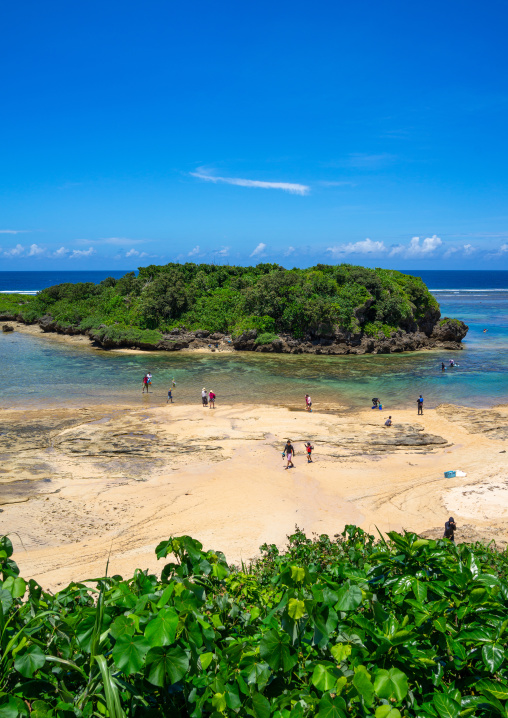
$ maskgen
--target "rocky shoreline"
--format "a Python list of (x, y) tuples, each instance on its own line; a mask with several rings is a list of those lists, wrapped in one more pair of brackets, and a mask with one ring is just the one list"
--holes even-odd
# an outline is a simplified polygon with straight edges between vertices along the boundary
[[(45, 315), (35, 322), (44, 333), (54, 333), (71, 336), (86, 336), (97, 346), (104, 349), (115, 349), (124, 348), (154, 351), (172, 351), (206, 349), (213, 351), (253, 351), (261, 353), (273, 353), (339, 355), (385, 354), (434, 349), (459, 350), (463, 348), (461, 343), (468, 330), (468, 326), (460, 320), (444, 318), (409, 331), (401, 329), (391, 332), (388, 337), (380, 331), (377, 336), (370, 336), (362, 332), (348, 332), (336, 327), (318, 332), (311, 332), (300, 338), (287, 334), (270, 337), (268, 341), (253, 328), (236, 337), (206, 330), (189, 331), (184, 327), (173, 329), (169, 333), (161, 335), (161, 340), (155, 343), (140, 341), (113, 340), (98, 329), (84, 330), (71, 326), (62, 326), (49, 315)], [(0, 320), (15, 321), (22, 324), (26, 323), (21, 315), (2, 314)], [(10, 325), (3, 325), (3, 331), (10, 331)]]

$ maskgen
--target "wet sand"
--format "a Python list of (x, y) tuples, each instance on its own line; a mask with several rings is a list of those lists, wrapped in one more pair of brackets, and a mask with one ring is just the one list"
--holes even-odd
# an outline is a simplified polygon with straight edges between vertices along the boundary
[[(103, 406), (35, 411), (3, 410), (0, 431), (0, 495), (2, 532), (11, 535), (22, 576), (38, 580), (45, 588), (57, 590), (71, 581), (103, 575), (110, 551), (110, 572), (131, 575), (135, 568), (161, 570), (153, 554), (156, 544), (172, 535), (189, 534), (203, 542), (205, 547), (223, 550), (230, 562), (255, 558), (262, 543), (283, 544), (296, 525), (308, 532), (336, 534), (351, 522), (371, 532), (407, 529), (439, 537), (445, 520), (452, 514), (467, 540), (495, 540), (499, 548), (506, 545), (508, 525), (508, 472), (507, 468), (508, 406), (483, 411), (446, 405), (417, 416), (416, 410), (392, 412), (393, 427), (383, 427), (388, 412), (368, 410), (356, 413), (305, 411), (269, 406), (218, 406), (216, 410), (195, 406), (172, 404), (143, 409)], [(281, 453), (287, 437), (296, 445), (295, 468), (285, 471)], [(308, 439), (314, 444), (314, 463), (308, 465), (303, 446)], [(452, 468), (467, 472), (467, 478), (444, 479), (444, 471)]]

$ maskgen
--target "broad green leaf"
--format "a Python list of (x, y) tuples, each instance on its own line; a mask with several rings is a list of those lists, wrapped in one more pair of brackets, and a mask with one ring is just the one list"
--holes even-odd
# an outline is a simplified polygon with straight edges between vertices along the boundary
[(31, 703), (31, 707), (30, 718), (49, 718), (53, 715), (51, 707), (47, 702), (40, 700), (36, 700)]
[(229, 570), (225, 566), (220, 563), (214, 563), (212, 566), (212, 570), (211, 572), (214, 577), (220, 580), (224, 580), (229, 574)]
[(356, 609), (362, 602), (362, 593), (360, 588), (356, 586), (352, 586), (348, 587), (344, 586), (338, 592), (338, 601), (335, 606), (335, 610), (340, 611), (351, 611)]
[(2, 588), (7, 591), (11, 594), (13, 598), (18, 598), (22, 597), (25, 593), (26, 589), (26, 583), (23, 578), (10, 576), (4, 581)]
[(430, 541), (427, 539), (416, 539), (418, 540), (414, 541), (411, 547), (413, 549), (419, 549), (428, 545), (429, 545)]
[(343, 697), (338, 697), (332, 698), (329, 696), (325, 696), (320, 700), (318, 708), (319, 708), (316, 718), (346, 718), (347, 714), (347, 707)]
[(331, 665), (328, 666), (321, 664), (315, 666), (311, 679), (311, 683), (319, 690), (323, 692), (331, 690), (335, 684), (340, 674), (335, 667)]
[(255, 693), (252, 698), (252, 702), (254, 711), (256, 718), (270, 718), (271, 711), (270, 704), (266, 697), (259, 693)]
[(116, 639), (118, 639), (122, 636), (133, 636), (135, 632), (135, 627), (133, 622), (131, 618), (123, 615), (115, 619), (115, 621), (111, 624), (110, 628), (110, 632), (112, 636)]
[(213, 697), (211, 702), (214, 709), (220, 713), (224, 712), (227, 707), (225, 695), (224, 693), (215, 693)]
[(43, 652), (39, 646), (33, 645), (28, 648), (28, 649), (17, 655), (14, 664), (15, 669), (25, 678), (31, 678), (36, 671), (44, 666), (46, 660)]
[(141, 668), (144, 662), (145, 655), (150, 650), (150, 645), (146, 639), (142, 636), (131, 636), (125, 635), (120, 637), (113, 648), (112, 655), (116, 666), (121, 670), (128, 675), (138, 672)]
[(456, 718), (460, 712), (460, 704), (447, 695), (442, 693), (435, 693), (433, 697), (433, 703), (438, 713), (441, 718)]
[(504, 652), (501, 647), (495, 644), (485, 644), (482, 648), (482, 656), (484, 664), (491, 673), (495, 673), (500, 667), (504, 660)]
[(11, 594), (8, 590), (1, 588), (0, 591), (0, 603), (4, 616), (8, 613), (13, 604), (13, 598)]
[(508, 684), (495, 681), (489, 679), (485, 679), (479, 681), (476, 686), (479, 691), (485, 695), (491, 695), (500, 700), (504, 700), (508, 699)]
[(0, 706), (0, 718), (17, 718), (20, 716), (28, 716), (28, 707), (21, 699), (11, 695)]
[(180, 680), (187, 672), (189, 665), (189, 660), (187, 654), (178, 646), (166, 647), (159, 647), (151, 648), (146, 657), (146, 665), (148, 673), (147, 677), (150, 683), (158, 686), (162, 686), (168, 683), (173, 684)]
[(304, 580), (305, 576), (305, 569), (301, 567), (295, 566), (294, 565), (290, 567), (291, 569), (291, 577), (293, 581), (297, 582), (301, 582)]
[(384, 704), (377, 707), (375, 713), (375, 718), (401, 718), (401, 715), (398, 709), (393, 708), (388, 704)]
[(159, 612), (156, 618), (149, 622), (145, 629), (145, 637), (151, 646), (163, 646), (172, 644), (175, 640), (179, 617), (173, 608), (162, 608)]
[(397, 701), (401, 701), (407, 695), (408, 689), (408, 683), (406, 675), (398, 669), (393, 667), (389, 671), (382, 669), (378, 670), (375, 674), (374, 681), (374, 688), (379, 698), (386, 699), (396, 698)]
[(375, 694), (374, 686), (372, 684), (369, 673), (362, 664), (355, 669), (355, 673), (353, 679), (353, 684), (362, 698), (364, 699), (365, 703), (368, 707), (372, 706)]
[(4, 536), (0, 537), (0, 550), (4, 552), (8, 559), (12, 556), (13, 552), (13, 548), (12, 543), (8, 537), (7, 536)]
[(270, 666), (274, 670), (278, 670), (281, 666), (285, 672), (289, 671), (295, 664), (296, 660), (291, 654), (289, 646), (289, 636), (286, 634), (279, 634), (274, 628), (265, 634), (260, 642), (260, 655)]
[(352, 648), (350, 644), (340, 643), (334, 645), (330, 650), (332, 655), (337, 662), (340, 663), (351, 655)]
[(202, 669), (206, 671), (211, 662), (212, 662), (214, 653), (210, 652), (200, 653), (199, 658)]
[(427, 599), (427, 584), (415, 578), (413, 578), (411, 582), (412, 587), (416, 600), (421, 604), (425, 603)]
[(288, 613), (291, 618), (295, 620), (301, 619), (305, 614), (305, 605), (303, 601), (294, 598), (290, 598), (288, 604)]

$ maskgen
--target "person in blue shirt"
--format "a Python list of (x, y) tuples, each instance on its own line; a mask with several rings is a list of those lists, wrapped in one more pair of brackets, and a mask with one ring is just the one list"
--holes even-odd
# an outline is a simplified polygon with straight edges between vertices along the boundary
[(418, 415), (423, 415), (423, 398), (421, 394), (418, 399), (417, 398)]

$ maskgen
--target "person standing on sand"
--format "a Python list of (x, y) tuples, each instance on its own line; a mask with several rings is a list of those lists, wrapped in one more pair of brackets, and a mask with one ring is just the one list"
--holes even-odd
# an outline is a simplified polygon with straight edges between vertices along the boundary
[(209, 392), (209, 408), (212, 409), (212, 408), (215, 409), (215, 400), (216, 396), (214, 392), (211, 389)]
[(172, 393), (172, 389), (171, 387), (168, 391), (168, 396), (167, 403), (171, 402), (172, 404), (173, 402)]
[(309, 441), (305, 445), (306, 451), (307, 453), (308, 463), (313, 463), (312, 458), (312, 451), (314, 448)]
[(148, 377), (146, 373), (143, 378), (143, 388), (142, 392), (143, 394), (146, 387), (146, 391), (148, 394)]
[(204, 389), (203, 387), (201, 397), (202, 395), (202, 401), (203, 407), (207, 406), (208, 402), (208, 395), (205, 387)]
[(294, 448), (292, 444), (290, 439), (287, 439), (287, 441), (284, 449), (284, 453), (286, 457), (287, 461), (287, 464), (285, 468), (286, 470), (290, 468), (294, 468), (294, 463), (293, 465), (292, 459), (294, 455)]
[(306, 393), (305, 398), (306, 406), (306, 410), (310, 412), (312, 411), (312, 403), (311, 398), (308, 393), (307, 395)]
[(445, 529), (443, 537), (448, 539), (454, 543), (454, 532), (456, 531), (457, 527), (453, 517), (450, 517), (448, 521), (445, 524)]
[(418, 412), (417, 410), (418, 415), (423, 415), (423, 398), (421, 394), (417, 400), (417, 402)]

